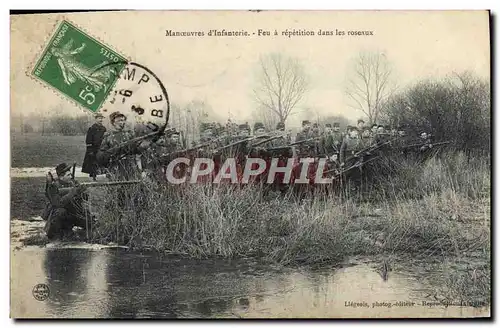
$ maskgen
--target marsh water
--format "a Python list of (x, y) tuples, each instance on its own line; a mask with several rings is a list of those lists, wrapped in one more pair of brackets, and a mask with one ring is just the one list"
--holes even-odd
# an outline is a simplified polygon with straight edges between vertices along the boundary
[[(286, 268), (260, 263), (254, 260), (197, 260), (117, 249), (104, 249), (28, 247), (11, 251), (11, 313), (13, 317), (58, 318), (62, 317), (83, 318), (288, 318), (385, 317), (425, 317), (476, 316), (488, 315), (483, 309), (469, 307), (424, 305), (423, 301), (432, 302), (425, 291), (411, 275), (391, 272), (385, 281), (373, 266), (366, 263), (346, 264), (342, 266), (322, 266), (321, 270), (298, 268)], [(33, 287), (38, 284), (46, 284), (51, 292), (46, 300), (36, 300), (33, 296)]]

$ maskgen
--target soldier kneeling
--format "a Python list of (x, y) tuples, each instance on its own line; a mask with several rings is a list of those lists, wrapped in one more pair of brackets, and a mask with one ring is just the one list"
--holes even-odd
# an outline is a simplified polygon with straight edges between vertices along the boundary
[(51, 174), (48, 178), (45, 194), (49, 202), (48, 207), (48, 215), (46, 224), (44, 229), (48, 239), (55, 239), (64, 237), (70, 235), (74, 226), (86, 228), (85, 214), (83, 212), (83, 200), (85, 188), (83, 185), (77, 185), (72, 178), (71, 169), (65, 162), (56, 167), (57, 180), (53, 180)]

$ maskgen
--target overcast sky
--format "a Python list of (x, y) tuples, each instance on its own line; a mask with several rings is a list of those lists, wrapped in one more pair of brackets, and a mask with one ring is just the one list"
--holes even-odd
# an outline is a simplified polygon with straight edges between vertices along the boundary
[[(409, 12), (326, 12), (322, 11), (300, 12), (177, 12), (133, 12), (64, 14), (64, 16), (89, 32), (120, 53), (146, 66), (156, 73), (166, 86), (172, 102), (181, 105), (195, 99), (207, 101), (223, 118), (230, 112), (234, 120), (248, 120), (256, 105), (251, 96), (255, 78), (254, 74), (259, 55), (275, 52), (298, 58), (304, 65), (311, 81), (310, 91), (299, 105), (298, 113), (290, 118), (289, 126), (297, 125), (304, 118), (299, 109), (310, 108), (322, 115), (339, 114), (354, 120), (363, 115), (348, 106), (348, 100), (344, 94), (346, 76), (351, 68), (350, 61), (360, 51), (383, 51), (393, 66), (398, 84), (405, 85), (422, 78), (443, 76), (452, 72), (470, 70), (483, 77), (489, 77), (490, 69), (489, 20), (487, 11)], [(11, 17), (11, 113), (30, 113), (60, 108), (64, 113), (77, 114), (83, 111), (28, 77), (25, 72), (38, 55), (62, 15), (51, 14)], [(207, 31), (211, 29), (256, 32), (259, 28), (273, 32), (294, 29), (317, 31), (321, 30), (372, 30), (373, 36), (333, 36), (257, 37), (166, 37), (164, 31)]]

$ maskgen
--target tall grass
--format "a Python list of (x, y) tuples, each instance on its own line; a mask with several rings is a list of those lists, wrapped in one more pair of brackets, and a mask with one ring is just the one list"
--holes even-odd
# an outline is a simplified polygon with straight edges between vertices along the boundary
[[(389, 176), (383, 181), (376, 181), (369, 192), (370, 203), (355, 202), (353, 198), (347, 198), (334, 195), (297, 199), (292, 192), (274, 197), (267, 194), (258, 186), (250, 185), (243, 186), (203, 184), (179, 186), (146, 183), (135, 190), (114, 189), (100, 214), (101, 221), (96, 237), (111, 239), (118, 242), (199, 256), (219, 255), (224, 257), (257, 255), (287, 262), (298, 259), (315, 262), (370, 251), (375, 236), (384, 235), (384, 248), (396, 251), (460, 251), (467, 247), (486, 247), (487, 242), (478, 243), (476, 232), (482, 239), (489, 229), (489, 166), (484, 160), (467, 158), (458, 153), (430, 160), (420, 165), (401, 161), (397, 174)], [(383, 212), (376, 219), (370, 218), (377, 207)], [(480, 230), (464, 229), (463, 225), (472, 225)], [(122, 203), (116, 200), (121, 197), (125, 199)]]
[[(422, 163), (402, 158), (391, 172), (373, 180), (360, 198), (334, 194), (298, 199), (292, 191), (284, 195), (271, 195), (258, 186), (208, 185), (193, 185), (177, 186), (146, 183), (134, 190), (121, 191), (123, 202), (118, 202), (120, 191), (115, 189), (106, 198), (99, 214), (101, 224), (93, 231), (96, 241), (113, 241), (135, 247), (147, 247), (162, 251), (180, 253), (195, 257), (207, 257), (211, 256), (236, 257), (257, 256), (264, 260), (285, 263), (317, 263), (337, 261), (351, 255), (384, 254), (388, 256), (461, 258), (473, 255), (480, 260), (474, 270), (478, 286), (485, 286), (485, 277), (489, 277), (485, 264), (490, 259), (490, 168), (488, 158), (468, 158), (460, 153), (447, 153)], [(453, 281), (458, 287), (472, 272), (464, 269)], [(487, 294), (485, 289), (478, 287), (483, 296)]]

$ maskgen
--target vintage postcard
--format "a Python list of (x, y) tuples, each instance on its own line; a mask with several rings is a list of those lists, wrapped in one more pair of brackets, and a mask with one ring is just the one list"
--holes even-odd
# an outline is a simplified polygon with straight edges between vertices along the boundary
[(491, 317), (491, 135), (490, 12), (482, 11), (263, 11), (135, 11), (21, 14), (11, 15), (11, 121), (10, 313), (12, 318), (481, 318)]

